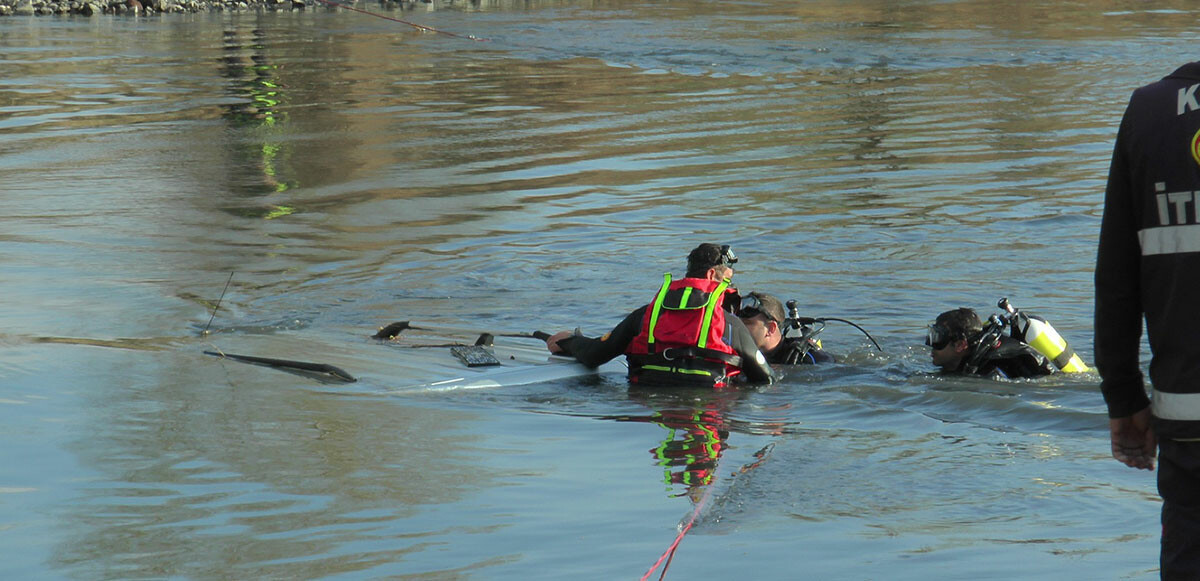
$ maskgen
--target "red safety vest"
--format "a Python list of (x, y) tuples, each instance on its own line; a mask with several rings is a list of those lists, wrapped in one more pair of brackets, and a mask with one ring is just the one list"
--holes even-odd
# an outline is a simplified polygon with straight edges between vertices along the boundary
[(664, 275), (664, 282), (653, 302), (647, 307), (639, 334), (632, 340), (626, 352), (630, 365), (630, 381), (639, 384), (724, 387), (732, 377), (740, 373), (741, 359), (723, 337), (726, 326), (726, 312), (723, 305), (727, 293), (732, 292), (727, 281), (719, 282), (696, 278), (686, 278), (673, 282), (669, 273)]

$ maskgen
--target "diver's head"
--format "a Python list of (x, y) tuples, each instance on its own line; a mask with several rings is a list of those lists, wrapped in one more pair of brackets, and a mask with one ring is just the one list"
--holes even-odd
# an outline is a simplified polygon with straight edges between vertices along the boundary
[(777, 347), (782, 338), (782, 328), (785, 318), (783, 304), (775, 297), (766, 293), (753, 292), (741, 298), (738, 315), (749, 331), (759, 349), (768, 353)]
[(703, 243), (691, 251), (687, 259), (688, 263), (686, 277), (691, 278), (704, 278), (717, 281), (731, 279), (734, 273), (733, 266), (738, 260), (728, 245), (718, 245), (710, 243)]
[(970, 340), (982, 330), (982, 323), (975, 311), (969, 308), (961, 308), (941, 313), (928, 328), (925, 344), (931, 347), (931, 362), (946, 371), (957, 371), (970, 350)]

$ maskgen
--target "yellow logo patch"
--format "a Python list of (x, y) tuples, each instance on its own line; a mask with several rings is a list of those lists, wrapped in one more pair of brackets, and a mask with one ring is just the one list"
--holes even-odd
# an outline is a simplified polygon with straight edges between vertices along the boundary
[(1200, 131), (1196, 131), (1198, 132), (1193, 136), (1190, 146), (1190, 151), (1193, 158), (1200, 165)]

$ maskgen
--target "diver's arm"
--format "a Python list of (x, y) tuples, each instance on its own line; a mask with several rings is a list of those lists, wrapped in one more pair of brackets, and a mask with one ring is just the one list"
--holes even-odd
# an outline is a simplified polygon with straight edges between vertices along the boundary
[(595, 368), (625, 353), (629, 345), (640, 331), (646, 307), (644, 306), (632, 312), (607, 334), (598, 338), (592, 338), (573, 335), (560, 338), (554, 343), (562, 350), (561, 354), (572, 356), (581, 363), (589, 367)]
[(1137, 233), (1138, 227), (1127, 150), (1128, 132), (1132, 131), (1130, 115), (1127, 110), (1119, 129), (1107, 182), (1095, 273), (1095, 309), (1094, 326), (1095, 363), (1102, 380), (1101, 389), (1111, 418), (1125, 418), (1145, 409), (1149, 404), (1139, 363), (1143, 312), (1140, 282), (1141, 264), (1140, 244)]
[(743, 376), (751, 383), (770, 383), (776, 380), (777, 376), (757, 346), (753, 338), (743, 322), (739, 318), (730, 316), (726, 319), (729, 326), (729, 344), (742, 359), (741, 368)]

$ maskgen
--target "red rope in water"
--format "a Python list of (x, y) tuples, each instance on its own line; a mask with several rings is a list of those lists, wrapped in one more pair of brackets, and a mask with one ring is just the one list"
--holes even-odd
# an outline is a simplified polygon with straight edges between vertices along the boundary
[(404, 24), (423, 31), (431, 32), (445, 35), (457, 38), (483, 42), (489, 39), (477, 37), (473, 35), (462, 35), (441, 30), (400, 19), (377, 13), (357, 8), (341, 3), (328, 0), (317, 0), (317, 2), (333, 7), (337, 7), (387, 20)]
[[(663, 554), (642, 577), (640, 581), (647, 581), (656, 569), (665, 562), (663, 569), (659, 577), (659, 581), (663, 580), (675, 553), (684, 537), (695, 523), (704, 507), (711, 497), (714, 487), (710, 484), (685, 525), (681, 529), (676, 538)], [(735, 477), (760, 466), (767, 458), (776, 444), (772, 442), (755, 453), (756, 461), (745, 465), (731, 475)]]
[(666, 565), (663, 569), (659, 577), (660, 581), (664, 578), (668, 567), (673, 556), (684, 537), (693, 526), (698, 518), (699, 515), (708, 501), (713, 491), (713, 486), (710, 484), (689, 518), (687, 523), (683, 526), (676, 538), (664, 553), (643, 576), (640, 581), (646, 581), (661, 564), (666, 560)]

